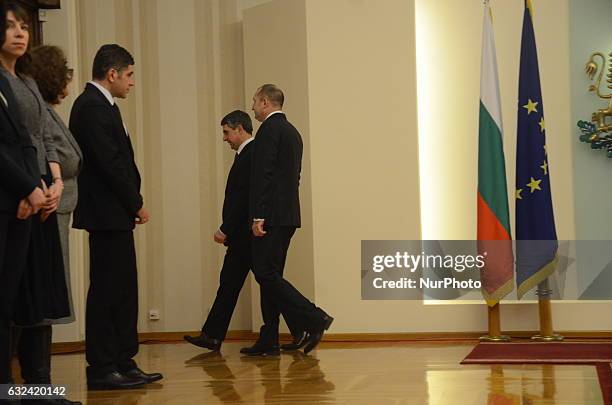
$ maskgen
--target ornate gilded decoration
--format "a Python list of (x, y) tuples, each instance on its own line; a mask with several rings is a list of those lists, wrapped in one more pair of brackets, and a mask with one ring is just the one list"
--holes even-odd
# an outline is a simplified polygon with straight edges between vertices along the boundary
[(609, 56), (610, 58), (606, 62), (606, 57), (600, 52), (594, 52), (585, 66), (585, 71), (590, 80), (593, 81), (597, 73), (597, 80), (589, 85), (588, 90), (596, 93), (599, 98), (608, 100), (607, 108), (599, 109), (591, 115), (591, 122), (581, 120), (577, 124), (581, 132), (580, 140), (591, 144), (591, 149), (606, 149), (608, 157), (612, 157), (612, 124), (608, 119), (612, 114), (612, 93), (604, 94), (600, 90), (606, 64), (608, 61), (608, 72), (606, 79), (608, 89), (612, 89), (612, 52)]

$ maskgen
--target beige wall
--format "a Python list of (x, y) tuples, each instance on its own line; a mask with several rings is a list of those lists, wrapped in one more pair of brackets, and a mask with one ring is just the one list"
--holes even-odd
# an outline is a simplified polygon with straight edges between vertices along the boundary
[(407, 319), (397, 315), (411, 312), (422, 303), (406, 301), (361, 301), (360, 255), (361, 239), (420, 239), (418, 140), (416, 89), (416, 67), (414, 19), (414, 1), (388, 0), (382, 8), (379, 2), (342, 0), (331, 2), (307, 1), (309, 73), (311, 118), (313, 182), (313, 202), (315, 245), (315, 287), (317, 303), (338, 319), (333, 330), (342, 332), (404, 331)]
[[(137, 232), (140, 279), (140, 331), (198, 330), (214, 297), (223, 250), (211, 241), (211, 234), (218, 225), (225, 178), (232, 156), (220, 139), (219, 120), (226, 112), (239, 107), (249, 109), (253, 91), (264, 82), (278, 83), (287, 93), (285, 112), (302, 134), (305, 144), (301, 191), (303, 226), (292, 242), (286, 273), (288, 279), (337, 319), (332, 332), (474, 331), (486, 329), (485, 307), (481, 304), (429, 305), (414, 301), (362, 301), (360, 297), (360, 240), (365, 239), (471, 239), (475, 236), (476, 140), (482, 10), (482, 1), (426, 0), (333, 0), (277, 0), (272, 2), (261, 0), (64, 0), (62, 10), (48, 11), (44, 37), (68, 49), (68, 57), (77, 69), (78, 89), (88, 78), (93, 53), (102, 43), (118, 41), (132, 50), (136, 59), (137, 89), (121, 107), (136, 147), (137, 161), (144, 175), (144, 193), (153, 221)], [(574, 238), (572, 148), (573, 137), (569, 103), (569, 1), (537, 0), (535, 22), (545, 107), (554, 203), (560, 238)], [(515, 124), (522, 2), (492, 1), (500, 73), (509, 192), (513, 196)], [(554, 304), (555, 327), (567, 330), (612, 330), (612, 322), (597, 315), (610, 309), (607, 303)], [(259, 328), (258, 288), (254, 282), (244, 290), (230, 329)], [(528, 303), (502, 306), (503, 326), (509, 330), (537, 330), (537, 307)], [(82, 310), (87, 282), (86, 248), (82, 234), (74, 233), (76, 297)], [(60, 340), (83, 339), (82, 324), (65, 327)], [(148, 309), (161, 309), (162, 319), (156, 323), (147, 320)]]

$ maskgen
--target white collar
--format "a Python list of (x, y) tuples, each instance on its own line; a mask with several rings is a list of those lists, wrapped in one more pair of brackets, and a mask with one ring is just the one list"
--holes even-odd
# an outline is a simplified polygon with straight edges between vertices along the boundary
[(104, 87), (95, 81), (92, 80), (87, 82), (95, 86), (105, 97), (109, 102), (111, 106), (115, 104), (115, 101), (113, 97), (109, 91)]
[(254, 138), (251, 136), (242, 143), (241, 144), (237, 150), (236, 154), (237, 152), (238, 156), (244, 148), (249, 142), (253, 141)]
[(268, 119), (271, 116), (278, 113), (284, 113), (280, 110), (275, 110), (277, 111), (274, 111), (268, 114), (264, 120), (264, 121)]

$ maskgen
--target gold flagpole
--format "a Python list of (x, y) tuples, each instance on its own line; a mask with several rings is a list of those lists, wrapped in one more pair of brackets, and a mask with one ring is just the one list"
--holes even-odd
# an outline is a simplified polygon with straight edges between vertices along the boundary
[(488, 317), (488, 335), (480, 337), (480, 341), (497, 342), (507, 342), (511, 340), (509, 336), (501, 334), (501, 325), (500, 306), (499, 302), (492, 306), (487, 305)]
[(562, 341), (564, 338), (560, 335), (553, 332), (551, 301), (551, 296), (552, 292), (548, 278), (539, 284), (536, 293), (538, 296), (539, 318), (540, 324), (540, 333), (533, 336), (531, 339), (535, 341), (551, 342), (558, 341)]
[[(488, 331), (488, 335), (481, 336), (479, 341), (500, 342), (507, 342), (511, 340), (509, 336), (503, 335), (501, 333), (501, 326), (500, 305), (498, 301), (495, 305), (491, 306), (487, 305)], [(484, 0), (483, 3), (486, 8), (488, 8), (490, 4), (490, 0)], [(489, 11), (492, 21), (493, 17), (492, 12), (489, 7)]]

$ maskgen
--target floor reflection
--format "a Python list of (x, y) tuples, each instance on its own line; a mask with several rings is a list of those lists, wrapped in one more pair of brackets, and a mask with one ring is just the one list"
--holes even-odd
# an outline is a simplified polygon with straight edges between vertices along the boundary
[[(557, 397), (557, 392), (555, 378), (555, 370), (553, 365), (544, 365), (538, 366), (540, 370), (534, 370), (533, 372), (521, 373), (520, 379), (512, 376), (517, 373), (512, 371), (504, 372), (504, 366), (500, 364), (491, 365), (489, 381), (489, 398), (488, 405), (522, 404), (523, 403), (529, 404), (538, 403), (545, 404), (547, 403), (554, 404)], [(517, 388), (513, 386), (520, 386), (520, 393), (507, 392)]]
[(232, 403), (243, 403), (242, 399), (235, 387), (235, 382), (236, 378), (228, 366), (226, 360), (220, 352), (207, 352), (195, 356), (185, 362), (186, 367), (200, 367), (211, 379), (205, 380), (205, 386), (211, 388), (213, 395), (218, 398), (223, 402)]
[(469, 344), (351, 343), (325, 343), (307, 357), (300, 351), (284, 353), (277, 357), (259, 358), (244, 357), (238, 352), (245, 342), (228, 342), (223, 345), (223, 353), (212, 353), (187, 344), (142, 345), (137, 360), (144, 370), (162, 372), (165, 377), (161, 384), (150, 385), (143, 389), (127, 391), (87, 391), (85, 372), (86, 363), (84, 354), (53, 356), (54, 383), (69, 386), (69, 397), (89, 405), (126, 405), (261, 404), (273, 405), (320, 404), (382, 404), (451, 405), (576, 404), (601, 405), (603, 401), (596, 368), (591, 365), (459, 365), (460, 361), (469, 353), (473, 346)]
[[(320, 403), (333, 401), (332, 393), (335, 387), (333, 383), (327, 380), (320, 366), (320, 360), (313, 356), (304, 355), (301, 351), (284, 352), (281, 356), (257, 357), (239, 356), (240, 365), (250, 366), (250, 370), (240, 366), (240, 375), (249, 374), (251, 369), (259, 371), (259, 378), (254, 378), (263, 388), (263, 397), (264, 403), (275, 403), (292, 395), (307, 395), (312, 401)], [(233, 362), (236, 356), (232, 355), (227, 358), (220, 352), (207, 352), (195, 356), (185, 362), (186, 367), (199, 367), (209, 378), (205, 382), (219, 400), (226, 403), (246, 403), (237, 390), (235, 384), (236, 378), (229, 365), (228, 358)]]
[(488, 379), (489, 391), (487, 405), (518, 405), (521, 403), (521, 399), (520, 395), (509, 393), (506, 390), (506, 379), (509, 378), (504, 375), (504, 370), (502, 365), (492, 365)]

